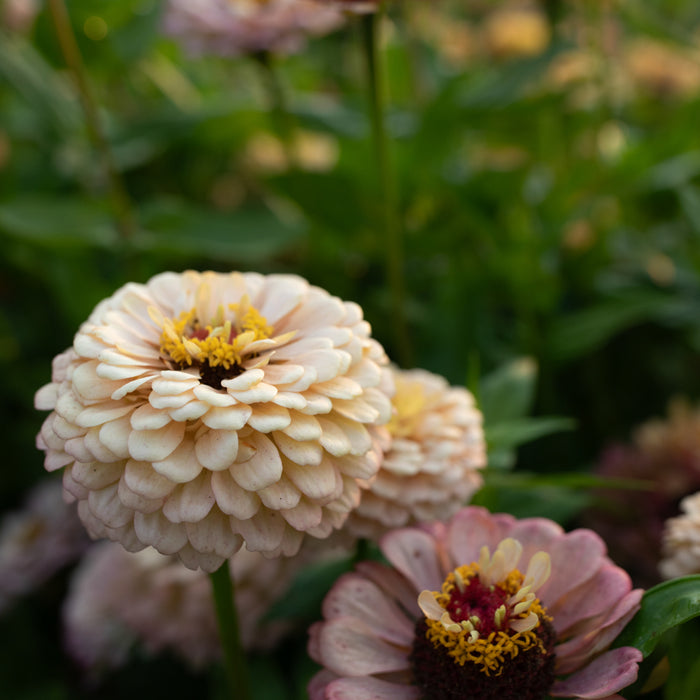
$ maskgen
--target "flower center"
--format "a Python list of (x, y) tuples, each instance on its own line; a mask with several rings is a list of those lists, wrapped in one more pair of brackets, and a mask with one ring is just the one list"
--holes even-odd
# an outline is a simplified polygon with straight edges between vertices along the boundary
[(227, 318), (223, 306), (219, 306), (215, 316), (206, 322), (198, 315), (196, 307), (182, 313), (177, 320), (162, 317), (156, 309), (149, 309), (152, 319), (161, 326), (160, 349), (163, 356), (179, 369), (185, 369), (192, 366), (199, 368), (201, 381), (215, 388), (220, 388), (222, 380), (237, 376), (244, 371), (244, 360), (258, 356), (258, 352), (269, 347), (273, 329), (245, 295), (238, 304), (230, 304), (228, 308), (234, 318)]
[(482, 700), (509, 698), (540, 700), (545, 697), (554, 679), (554, 653), (555, 635), (550, 619), (534, 592), (549, 578), (550, 562), (547, 553), (539, 552), (533, 556), (524, 575), (516, 567), (523, 548), (517, 541), (509, 538), (501, 542), (492, 557), (487, 547), (482, 548), (479, 561), (457, 568), (447, 576), (440, 592), (423, 591), (417, 601), (426, 617), (418, 621), (411, 659), (414, 682), (423, 690), (422, 700), (478, 698)]
[(420, 382), (403, 379), (399, 376), (395, 376), (396, 391), (392, 399), (392, 403), (395, 410), (387, 426), (393, 437), (400, 437), (414, 436), (427, 402), (424, 387)]

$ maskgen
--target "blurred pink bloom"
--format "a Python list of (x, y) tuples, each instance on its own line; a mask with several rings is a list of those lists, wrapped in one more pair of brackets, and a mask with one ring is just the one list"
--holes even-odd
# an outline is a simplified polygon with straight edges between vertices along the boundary
[(360, 498), (359, 480), (371, 478), (380, 467), (380, 427), (391, 417), (392, 380), (384, 350), (372, 337), (359, 305), (341, 300), (293, 275), (196, 273), (162, 273), (145, 284), (128, 284), (100, 303), (79, 330), (70, 349), (54, 359), (52, 382), (36, 392), (36, 407), (51, 411), (37, 439), (49, 471), (63, 469), (65, 493), (79, 501), (78, 512), (90, 535), (120, 542), (130, 552), (151, 545), (164, 555), (176, 554), (187, 567), (214, 571), (245, 542), (248, 549), (272, 556), (296, 554), (305, 534), (322, 539), (341, 526)]
[[(126, 662), (130, 649), (138, 645), (149, 654), (171, 651), (192, 668), (199, 669), (218, 661), (221, 653), (210, 579), (205, 573), (184, 568), (176, 558), (161, 555), (150, 548), (132, 555), (115, 543), (104, 542), (95, 546), (80, 564), (73, 577), (69, 594), (64, 605), (64, 634), (66, 646), (71, 656), (92, 675), (121, 666)], [(281, 598), (305, 560), (297, 557), (269, 559), (241, 548), (229, 561), (236, 588), (236, 599), (242, 643), (247, 650), (271, 648), (287, 630), (287, 623), (263, 621), (263, 617), (273, 603)]]
[(638, 609), (642, 590), (633, 590), (628, 575), (606, 556), (604, 542), (590, 530), (576, 530), (566, 534), (557, 524), (542, 518), (517, 519), (505, 514), (492, 515), (480, 507), (466, 507), (447, 524), (436, 523), (389, 532), (380, 543), (391, 567), (375, 562), (360, 562), (356, 571), (339, 578), (323, 603), (324, 620), (311, 626), (309, 652), (324, 668), (309, 683), (310, 700), (449, 700), (517, 698), (521, 700), (540, 700), (547, 696), (610, 699), (636, 679), (642, 653), (633, 647), (608, 648)]
[(5, 516), (0, 526), (0, 611), (6, 610), (15, 598), (31, 593), (61, 568), (77, 559), (89, 545), (89, 540), (78, 517), (75, 505), (64, 503), (60, 479), (47, 479), (38, 483), (31, 491), (24, 507)]
[(332, 6), (319, 0), (169, 0), (164, 17), (164, 29), (167, 34), (181, 41), (186, 48), (195, 54), (211, 54), (223, 56), (236, 56), (241, 54), (265, 52), (293, 53), (302, 50), (308, 37), (325, 35), (340, 26), (344, 20), (342, 13)]
[(410, 370), (393, 369), (396, 392), (392, 398), (394, 414), (387, 427), (391, 440), (377, 475), (367, 483), (368, 489), (362, 492), (360, 504), (351, 514), (341, 533), (348, 533), (356, 537), (376, 539), (389, 529), (429, 520), (446, 520), (465, 504), (482, 483), (478, 470), (486, 465), (486, 448), (480, 411), (476, 408), (472, 395), (464, 388), (450, 386), (443, 377), (420, 369)]

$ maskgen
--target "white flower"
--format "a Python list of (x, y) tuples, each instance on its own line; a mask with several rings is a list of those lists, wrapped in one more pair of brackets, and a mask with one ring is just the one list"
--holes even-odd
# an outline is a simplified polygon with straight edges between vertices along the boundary
[(55, 358), (52, 383), (37, 392), (36, 407), (51, 410), (37, 439), (50, 472), (64, 467), (64, 489), (79, 502), (79, 515), (92, 536), (118, 540), (130, 552), (151, 545), (163, 554), (177, 554), (187, 567), (213, 571), (245, 542), (249, 550), (274, 555), (296, 553), (306, 532), (321, 539), (340, 526), (360, 499), (359, 479), (369, 479), (378, 471), (380, 455), (377, 427), (390, 419), (391, 377), (382, 347), (370, 337), (370, 329), (356, 303), (343, 302), (297, 276), (198, 272), (160, 274), (144, 285), (129, 283), (97, 306), (75, 337), (72, 348)]
[(357, 509), (351, 513), (344, 530), (355, 536), (376, 539), (389, 529), (428, 520), (446, 520), (457, 512), (481, 485), (482, 480), (478, 470), (486, 465), (486, 451), (481, 412), (476, 408), (472, 395), (462, 387), (450, 387), (444, 378), (423, 370), (393, 370), (396, 392), (392, 399), (394, 414), (387, 428), (392, 438), (378, 473), (367, 485)]
[(664, 527), (663, 544), (663, 558), (659, 565), (659, 570), (663, 577), (667, 579), (700, 573), (700, 492), (682, 499), (680, 506), (683, 513), (677, 517), (668, 519)]

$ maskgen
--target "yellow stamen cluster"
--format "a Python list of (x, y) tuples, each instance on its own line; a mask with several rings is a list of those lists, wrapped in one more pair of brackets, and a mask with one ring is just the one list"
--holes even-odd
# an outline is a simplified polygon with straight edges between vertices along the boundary
[[(505, 660), (514, 658), (520, 653), (536, 647), (545, 655), (546, 650), (536, 632), (539, 622), (531, 630), (517, 631), (510, 627), (493, 631), (482, 637), (479, 632), (480, 620), (475, 616), (457, 623), (449, 621), (449, 614), (445, 612), (439, 620), (426, 617), (427, 628), (426, 636), (435, 648), (443, 646), (459, 665), (463, 665), (468, 661), (476, 665), (488, 676), (502, 674)], [(461, 566), (447, 576), (440, 593), (433, 594), (437, 603), (446, 611), (448, 605), (455, 587), (462, 591), (469, 585), (469, 580), (479, 575), (479, 564), (474, 563), (468, 566)], [(519, 599), (525, 578), (519, 570), (513, 569), (502, 582), (494, 584), (508, 596), (509, 603)], [(510, 609), (511, 619), (525, 619), (533, 613), (541, 620), (552, 621), (538, 599), (529, 597), (527, 608), (518, 611), (519, 603)], [(506, 616), (506, 606), (501, 606), (495, 612), (493, 621), (496, 627), (501, 627)]]
[(235, 321), (224, 320), (224, 310), (220, 306), (211, 324), (201, 327), (195, 308), (181, 314), (177, 321), (164, 318), (154, 311), (150, 314), (163, 329), (160, 340), (160, 351), (180, 367), (191, 366), (195, 363), (216, 367), (220, 366), (227, 370), (242, 362), (242, 354), (246, 347), (255, 341), (268, 339), (274, 331), (257, 309), (250, 304), (248, 298), (244, 297), (239, 304), (230, 304), (229, 309), (235, 313)]
[(416, 381), (406, 381), (396, 377), (396, 391), (392, 401), (394, 412), (387, 426), (393, 437), (405, 437), (414, 435), (421, 418), (421, 413), (425, 410), (426, 400), (424, 389), (421, 383)]

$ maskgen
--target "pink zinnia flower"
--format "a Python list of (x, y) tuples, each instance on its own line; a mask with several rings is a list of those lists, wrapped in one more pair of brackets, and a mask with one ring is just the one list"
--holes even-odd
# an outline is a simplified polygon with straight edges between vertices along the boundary
[(468, 698), (538, 700), (548, 696), (617, 699), (617, 692), (635, 681), (642, 653), (634, 647), (608, 648), (638, 609), (642, 590), (632, 590), (629, 576), (607, 557), (603, 541), (590, 530), (576, 530), (567, 534), (554, 522), (539, 517), (520, 520), (505, 514), (492, 515), (481, 507), (466, 507), (446, 525), (439, 523), (393, 531), (382, 538), (381, 549), (393, 567), (366, 561), (337, 581), (323, 603), (324, 621), (312, 625), (309, 650), (312, 657), (326, 667), (313, 678), (309, 688), (311, 700), (464, 700)]
[(165, 32), (181, 41), (193, 53), (218, 55), (227, 57), (267, 51), (285, 53), (295, 53), (303, 47), (308, 37), (325, 35), (340, 26), (344, 21), (342, 13), (332, 6), (317, 0), (169, 0), (164, 19)]

